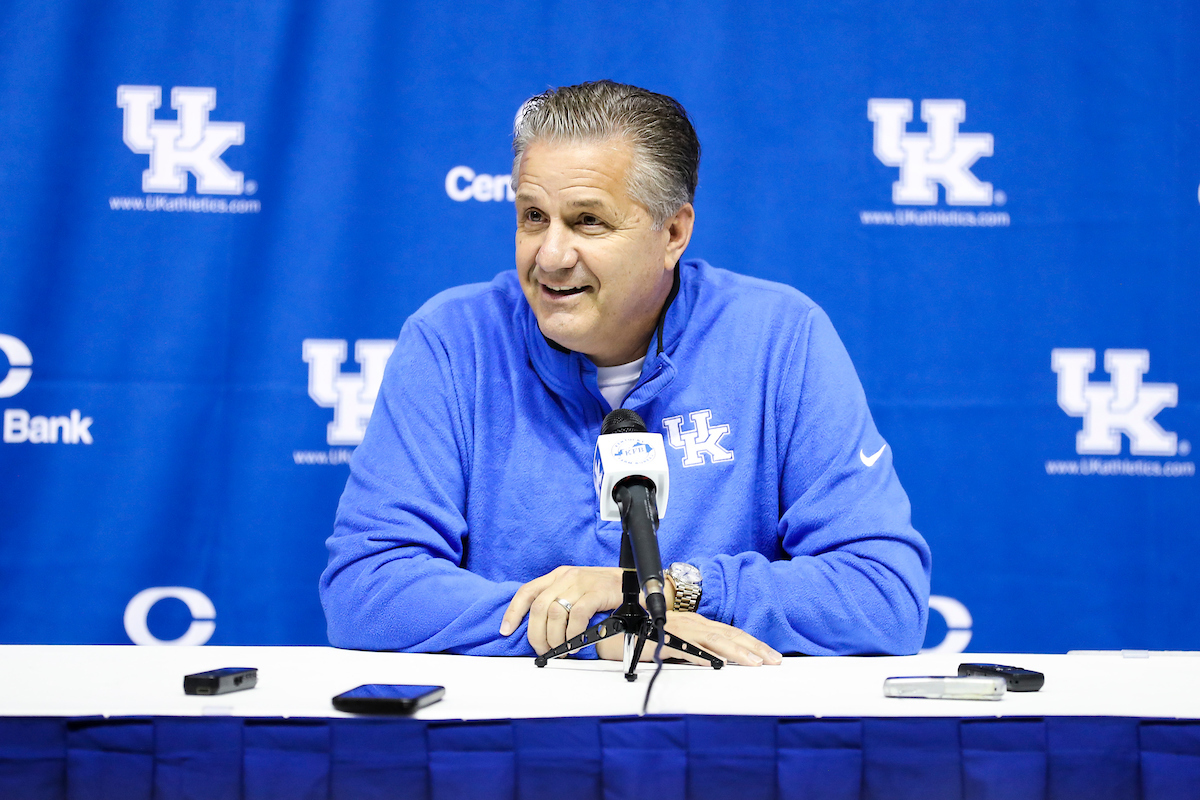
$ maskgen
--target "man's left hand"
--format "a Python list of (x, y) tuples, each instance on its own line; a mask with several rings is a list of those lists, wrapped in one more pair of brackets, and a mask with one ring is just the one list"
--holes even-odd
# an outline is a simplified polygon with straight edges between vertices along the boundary
[[(750, 666), (777, 665), (782, 663), (782, 655), (773, 648), (747, 633), (733, 626), (706, 618), (694, 612), (679, 612), (669, 611), (665, 630), (691, 644), (705, 650), (727, 662)], [(597, 655), (602, 659), (619, 660), (623, 658), (623, 636), (614, 636), (596, 644)], [(708, 661), (669, 647), (664, 647), (664, 657), (681, 658), (700, 665), (709, 665)], [(641, 661), (652, 660), (656, 642), (648, 640), (642, 652)]]

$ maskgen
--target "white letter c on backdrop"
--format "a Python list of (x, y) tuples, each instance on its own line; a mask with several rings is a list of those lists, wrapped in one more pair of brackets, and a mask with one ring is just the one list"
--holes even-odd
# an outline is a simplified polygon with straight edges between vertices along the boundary
[[(124, 615), (124, 627), (129, 638), (136, 645), (161, 645), (196, 646), (205, 644), (214, 633), (216, 612), (212, 601), (200, 591), (185, 587), (151, 587), (136, 594), (127, 605)], [(160, 640), (153, 636), (147, 627), (147, 618), (151, 608), (165, 597), (179, 599), (187, 605), (193, 620), (183, 635), (175, 640)]]

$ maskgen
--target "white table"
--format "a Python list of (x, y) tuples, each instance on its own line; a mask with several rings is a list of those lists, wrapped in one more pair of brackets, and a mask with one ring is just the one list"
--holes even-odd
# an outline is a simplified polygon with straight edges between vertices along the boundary
[[(439, 684), (447, 688), (445, 699), (417, 713), (416, 718), (465, 720), (638, 715), (654, 665), (641, 665), (637, 683), (625, 682), (620, 663), (560, 659), (539, 670), (530, 658), (501, 658), (347, 651), (324, 647), (219, 647), (19, 646), (0, 646), (0, 717), (140, 716), (345, 717), (330, 705), (331, 696), (363, 683)], [(787, 658), (782, 666), (712, 668), (667, 664), (654, 689), (649, 712), (656, 714), (852, 717), (1004, 717), (1089, 716), (1200, 719), (1200, 653), (1123, 653), (1056, 654), (929, 654), (906, 657)], [(1037, 693), (1010, 693), (998, 702), (884, 698), (881, 683), (888, 676), (953, 675), (962, 661), (1006, 663), (1040, 671), (1046, 674), (1046, 686)], [(225, 666), (258, 668), (256, 689), (215, 696), (187, 696), (182, 691), (183, 675)]]

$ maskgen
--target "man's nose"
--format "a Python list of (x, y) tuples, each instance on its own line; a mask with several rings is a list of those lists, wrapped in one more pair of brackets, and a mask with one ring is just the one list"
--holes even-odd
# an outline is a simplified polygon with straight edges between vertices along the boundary
[(548, 272), (573, 268), (577, 260), (577, 256), (569, 228), (560, 222), (554, 220), (548, 227), (545, 235), (538, 249), (535, 261), (539, 269)]

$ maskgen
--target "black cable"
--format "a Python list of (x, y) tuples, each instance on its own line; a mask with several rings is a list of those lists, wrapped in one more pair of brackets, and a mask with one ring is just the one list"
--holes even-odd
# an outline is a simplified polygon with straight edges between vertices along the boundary
[(664, 631), (661, 626), (657, 626), (658, 640), (654, 653), (654, 660), (656, 664), (656, 669), (649, 683), (643, 704), (642, 715), (646, 715), (651, 692), (663, 665), (661, 654), (664, 644)]

